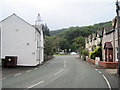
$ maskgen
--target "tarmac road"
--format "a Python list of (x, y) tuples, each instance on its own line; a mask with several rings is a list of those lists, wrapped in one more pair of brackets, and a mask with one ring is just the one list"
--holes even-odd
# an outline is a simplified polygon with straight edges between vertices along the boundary
[(19, 73), (13, 76), (7, 78), (3, 78), (2, 83), (2, 87), (5, 88), (28, 88), (26, 89), (35, 88), (108, 88), (109, 86), (107, 82), (106, 84), (106, 81), (100, 73), (93, 68), (87, 64), (86, 65), (83, 61), (79, 60), (77, 55), (62, 55), (60, 56), (55, 56), (49, 63), (45, 64), (40, 67), (29, 70), (23, 73)]

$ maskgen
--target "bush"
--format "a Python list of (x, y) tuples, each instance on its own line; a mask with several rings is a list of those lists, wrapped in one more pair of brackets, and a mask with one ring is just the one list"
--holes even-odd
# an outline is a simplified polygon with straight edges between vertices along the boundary
[(97, 46), (93, 52), (92, 50), (89, 54), (89, 56), (91, 59), (95, 59), (95, 57), (100, 57), (100, 60), (102, 60), (102, 50), (100, 46)]
[(89, 54), (88, 50), (84, 49), (82, 51), (82, 55), (86, 56), (90, 55)]
[(86, 57), (87, 56), (83, 55), (83, 60), (86, 61)]

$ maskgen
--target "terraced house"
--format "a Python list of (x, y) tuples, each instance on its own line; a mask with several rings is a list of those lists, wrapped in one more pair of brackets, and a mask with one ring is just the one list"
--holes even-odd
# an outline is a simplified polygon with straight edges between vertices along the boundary
[(85, 43), (85, 47), (89, 52), (92, 51), (92, 47), (97, 46), (99, 45), (102, 39), (103, 35), (103, 30), (99, 30), (95, 33), (92, 33), (94, 34), (87, 36), (89, 37), (85, 39), (86, 45)]
[(89, 48), (92, 48), (95, 44), (96, 46), (100, 44), (101, 41), (102, 43), (102, 55), (103, 61), (108, 62), (118, 62), (118, 38), (117, 31), (118, 33), (117, 28), (117, 23), (116, 25), (117, 19), (115, 18), (114, 17), (112, 25), (108, 25), (104, 26), (103, 30), (98, 30), (96, 34), (89, 35), (88, 38), (86, 38), (85, 42), (86, 40), (86, 49), (89, 50), (90, 53), (91, 49)]

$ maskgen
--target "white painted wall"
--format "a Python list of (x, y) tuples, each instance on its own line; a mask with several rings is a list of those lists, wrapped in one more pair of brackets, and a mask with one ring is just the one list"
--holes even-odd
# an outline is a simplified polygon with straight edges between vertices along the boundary
[(1, 64), (1, 34), (2, 24), (0, 22), (0, 66)]
[(5, 58), (5, 56), (18, 56), (18, 60), (17, 65), (24, 66), (35, 66), (39, 64), (39, 61), (37, 61), (36, 52), (37, 50), (37, 46), (35, 32), (35, 28), (30, 25), (16, 16), (17, 15), (13, 15), (0, 23), (2, 23), (2, 58)]
[(39, 37), (40, 41), (40, 46), (38, 50), (40, 51), (40, 65), (44, 60), (44, 40), (43, 35), (42, 26), (43, 25), (39, 24), (35, 26), (39, 29), (40, 33)]
[(40, 44), (41, 51), (40, 49), (41, 53), (41, 59), (40, 57), (41, 64), (44, 60), (44, 41), (43, 34), (42, 25), (40, 30), (41, 34), (41, 38), (40, 36), (41, 40), (41, 44), (40, 42), (41, 46)]

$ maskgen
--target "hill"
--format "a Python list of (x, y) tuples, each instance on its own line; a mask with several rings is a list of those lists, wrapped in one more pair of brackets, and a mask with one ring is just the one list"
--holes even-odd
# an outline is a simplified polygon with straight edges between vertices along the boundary
[(112, 23), (110, 20), (109, 22), (105, 22), (96, 24), (93, 25), (80, 27), (76, 26), (77, 27), (71, 27), (64, 29), (54, 31), (50, 31), (51, 39), (54, 45), (53, 45), (54, 47), (53, 48), (55, 52), (59, 49), (62, 50), (66, 50), (68, 52), (69, 50), (74, 51), (81, 47), (83, 47), (84, 49), (85, 43), (85, 38), (93, 33), (94, 33), (98, 30), (102, 30), (105, 25), (111, 25)]
[[(73, 31), (75, 30), (78, 31), (76, 30), (81, 31), (87, 31), (87, 33), (83, 33), (83, 35), (84, 37), (84, 34), (88, 34), (87, 37), (90, 33), (91, 35), (91, 31), (93, 33), (97, 31), (95, 30), (101, 30), (102, 29), (104, 25), (111, 25), (113, 23), (110, 21), (106, 22), (104, 22), (92, 25), (88, 26), (78, 27), (79, 26), (73, 27), (65, 28), (57, 30), (51, 31), (50, 30), (50, 34), (51, 36), (56, 35), (61, 33), (64, 34), (63, 32), (68, 31), (66, 32), (70, 31), (74, 30)], [(87, 35), (85, 35), (85, 36), (86, 36)]]
[(57, 34), (67, 29), (61, 29), (59, 30), (50, 31), (50, 35), (52, 36)]

